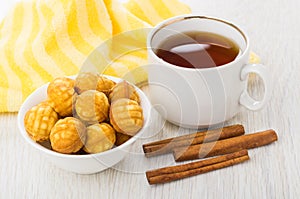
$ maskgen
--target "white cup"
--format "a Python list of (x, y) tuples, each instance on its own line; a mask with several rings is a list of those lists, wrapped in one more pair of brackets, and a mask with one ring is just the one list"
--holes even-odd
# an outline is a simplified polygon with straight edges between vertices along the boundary
[[(206, 16), (184, 15), (168, 19), (159, 24), (149, 33), (147, 43), (149, 58), (149, 63), (148, 72), (150, 99), (153, 105), (164, 118), (170, 122), (183, 127), (194, 128), (200, 128), (222, 123), (236, 115), (241, 109), (242, 105), (251, 110), (259, 110), (265, 105), (270, 96), (270, 78), (268, 73), (264, 66), (260, 64), (248, 64), (250, 50), (249, 43), (249, 39), (245, 32), (232, 23), (221, 19)], [(156, 55), (156, 51), (167, 38), (176, 34), (192, 31), (200, 31), (209, 32), (224, 36), (235, 42), (239, 47), (241, 52), (234, 61), (218, 67), (197, 69), (180, 67), (169, 63), (163, 60)], [(265, 90), (264, 96), (261, 101), (257, 101), (252, 98), (247, 91), (248, 73), (255, 73), (260, 76), (263, 81)]]

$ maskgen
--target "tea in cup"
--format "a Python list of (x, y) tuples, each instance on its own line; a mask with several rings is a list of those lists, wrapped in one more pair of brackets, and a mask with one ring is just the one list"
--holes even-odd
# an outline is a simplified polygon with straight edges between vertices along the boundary
[[(268, 72), (264, 66), (260, 64), (249, 64), (250, 45), (248, 36), (242, 29), (230, 22), (220, 19), (212, 17), (192, 15), (184, 15), (169, 19), (159, 24), (152, 30), (148, 36), (147, 45), (149, 57), (148, 75), (149, 81), (150, 100), (162, 116), (169, 121), (180, 126), (191, 128), (200, 128), (221, 123), (228, 120), (237, 114), (243, 106), (251, 110), (259, 110), (265, 105), (270, 96), (270, 78)], [(260, 76), (264, 83), (265, 91), (263, 99), (260, 101), (253, 99), (249, 94), (247, 90), (248, 77), (249, 73), (255, 73)]]

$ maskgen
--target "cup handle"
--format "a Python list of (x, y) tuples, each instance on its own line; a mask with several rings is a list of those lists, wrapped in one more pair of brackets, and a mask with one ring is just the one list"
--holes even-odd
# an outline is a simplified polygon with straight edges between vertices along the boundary
[(248, 64), (242, 69), (241, 74), (241, 78), (243, 81), (247, 80), (248, 74), (251, 73), (255, 73), (261, 77), (263, 81), (265, 90), (264, 96), (262, 100), (263, 101), (257, 101), (252, 98), (249, 94), (246, 87), (245, 89), (241, 95), (240, 98), (239, 102), (244, 106), (250, 110), (256, 111), (257, 110), (261, 109), (266, 103), (269, 99), (271, 95), (270, 82), (270, 77), (269, 73), (263, 64)]

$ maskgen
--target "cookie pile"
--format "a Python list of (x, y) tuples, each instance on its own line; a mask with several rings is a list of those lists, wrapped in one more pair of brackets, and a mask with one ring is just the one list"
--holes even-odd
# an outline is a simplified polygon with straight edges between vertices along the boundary
[(125, 81), (117, 83), (101, 75), (87, 72), (79, 74), (75, 80), (65, 77), (57, 78), (50, 83), (47, 90), (48, 99), (31, 108), (26, 114), (24, 120), (25, 128), (29, 136), (35, 141), (41, 143), (41, 142), (50, 141), (51, 149), (57, 152), (67, 154), (75, 154), (81, 151), (90, 154), (103, 152), (120, 145), (127, 141), (133, 136), (142, 128), (144, 123), (143, 110), (140, 104), (140, 98), (137, 92), (133, 86)]

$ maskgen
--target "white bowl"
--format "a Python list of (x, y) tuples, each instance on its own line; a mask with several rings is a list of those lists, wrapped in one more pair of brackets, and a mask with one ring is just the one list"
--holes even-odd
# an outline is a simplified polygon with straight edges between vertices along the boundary
[[(18, 116), (18, 126), (21, 133), (25, 140), (45, 157), (51, 161), (52, 163), (65, 170), (81, 174), (90, 174), (99, 172), (111, 167), (121, 161), (130, 151), (130, 147), (136, 140), (139, 136), (143, 134), (148, 127), (150, 118), (150, 114), (151, 104), (146, 96), (139, 88), (135, 87), (141, 99), (141, 105), (143, 109), (144, 121), (144, 125), (142, 129), (133, 137), (129, 140), (123, 144), (110, 150), (101, 153), (85, 155), (74, 155), (62, 154), (51, 150), (37, 143), (30, 138), (27, 133), (24, 126), (24, 117), (27, 111), (47, 98), (47, 90), (48, 84), (42, 86), (33, 92), (25, 101), (21, 107)], [(106, 77), (116, 82), (123, 81), (120, 79), (115, 77), (107, 76)]]

